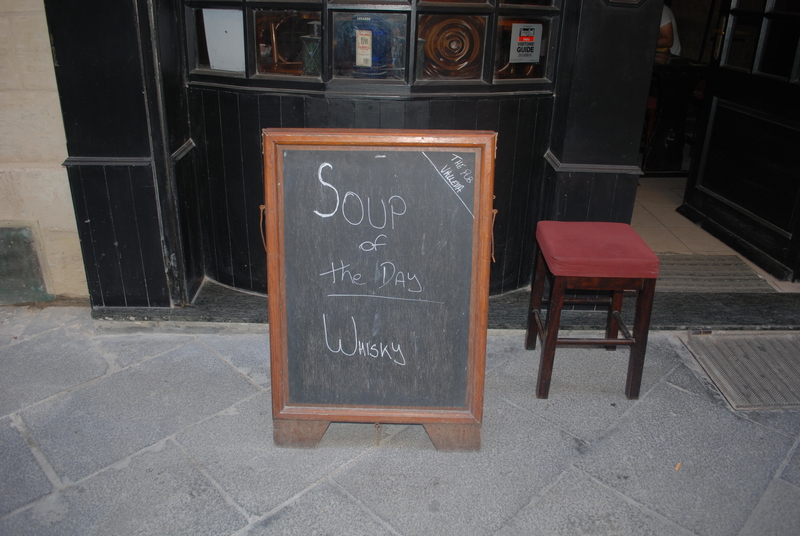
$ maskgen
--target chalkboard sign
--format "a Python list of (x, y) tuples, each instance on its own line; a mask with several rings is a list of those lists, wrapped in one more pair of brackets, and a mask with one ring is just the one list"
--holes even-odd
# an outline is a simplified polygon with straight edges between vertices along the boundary
[(263, 130), (274, 435), (277, 445), (313, 446), (331, 422), (423, 423), (437, 448), (467, 450), (479, 448), (482, 413), (491, 236), (493, 168), (496, 135), (490, 132), (267, 129)]

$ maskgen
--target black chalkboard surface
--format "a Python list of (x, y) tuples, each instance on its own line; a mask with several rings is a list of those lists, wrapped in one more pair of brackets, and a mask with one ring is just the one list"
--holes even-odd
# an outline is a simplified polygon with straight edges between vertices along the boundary
[[(480, 442), (491, 225), (491, 200), (495, 134), (484, 132), (421, 131), (318, 131), (270, 129), (264, 131), (271, 352), (275, 443), (304, 446), (310, 433), (314, 444), (330, 421), (421, 423), (444, 448), (470, 449)], [(442, 438), (441, 425), (459, 425)]]

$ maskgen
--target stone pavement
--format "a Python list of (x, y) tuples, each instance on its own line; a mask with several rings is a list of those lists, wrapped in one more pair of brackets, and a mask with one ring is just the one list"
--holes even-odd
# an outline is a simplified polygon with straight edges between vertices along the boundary
[(266, 325), (92, 321), (88, 307), (0, 307), (0, 535), (109, 534), (319, 534), (486, 535), (490, 534), (775, 535), (800, 534), (800, 411), (734, 413), (695, 363), (676, 332), (652, 332), (639, 401), (628, 401), (623, 394), (628, 351), (562, 349), (557, 353), (549, 400), (533, 396), (539, 352), (525, 352), (521, 330), (492, 330), (489, 334), (482, 450), (477, 453), (437, 453), (420, 425), (382, 425), (378, 444), (374, 425), (333, 423), (316, 450), (278, 449), (273, 444)]

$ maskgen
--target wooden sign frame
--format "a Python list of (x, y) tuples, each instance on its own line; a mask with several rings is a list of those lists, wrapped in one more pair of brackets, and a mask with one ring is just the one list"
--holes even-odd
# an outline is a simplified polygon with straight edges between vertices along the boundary
[[(486, 342), (493, 209), (492, 205), (496, 133), (484, 131), (343, 130), (265, 129), (262, 135), (263, 141), (269, 312), (271, 374), (274, 440), (278, 446), (315, 447), (331, 422), (422, 424), (438, 450), (479, 450), (483, 407)], [(469, 288), (469, 315), (466, 393), (466, 405), (455, 407), (394, 406), (373, 406), (295, 403), (290, 402), (289, 364), (290, 360), (287, 327), (287, 301), (296, 298), (287, 294), (286, 251), (287, 214), (284, 199), (284, 157), (292, 150), (315, 151), (460, 151), (474, 154), (473, 219), (471, 238), (471, 276)]]

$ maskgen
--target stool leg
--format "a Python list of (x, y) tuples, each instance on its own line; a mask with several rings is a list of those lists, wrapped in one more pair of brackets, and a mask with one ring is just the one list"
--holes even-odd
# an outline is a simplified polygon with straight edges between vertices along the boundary
[[(606, 339), (617, 339), (619, 330), (619, 325), (617, 320), (612, 313), (616, 312), (620, 312), (622, 308), (623, 298), (623, 291), (612, 291), (612, 301), (608, 313), (606, 328), (606, 333), (605, 335)], [(606, 350), (611, 351), (616, 350), (616, 346), (605, 346)]]
[(545, 328), (546, 332), (542, 345), (539, 371), (537, 381), (537, 398), (544, 399), (548, 397), (553, 365), (555, 351), (557, 344), (561, 312), (563, 306), (566, 283), (566, 278), (557, 276), (553, 278), (551, 290), (546, 324)]
[(538, 332), (536, 324), (534, 311), (541, 311), (541, 307), (545, 281), (547, 277), (546, 263), (540, 251), (537, 256), (537, 260), (532, 287), (528, 313), (526, 339), (525, 347), (529, 350), (535, 349), (537, 340)]
[(628, 399), (638, 399), (639, 395), (646, 349), (648, 338), (654, 294), (657, 279), (644, 279), (643, 288), (639, 292), (637, 298), (636, 313), (632, 335), (635, 339), (635, 344), (631, 346), (625, 392)]

